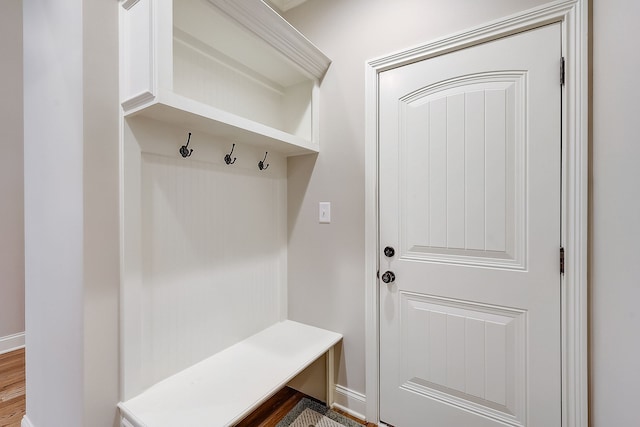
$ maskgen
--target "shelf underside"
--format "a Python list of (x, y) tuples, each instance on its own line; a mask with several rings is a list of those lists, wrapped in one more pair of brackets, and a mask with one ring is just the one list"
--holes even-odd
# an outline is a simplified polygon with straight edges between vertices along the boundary
[(308, 140), (216, 108), (173, 93), (162, 93), (151, 103), (126, 113), (125, 118), (141, 116), (182, 127), (188, 132), (198, 131), (211, 135), (222, 140), (240, 144), (258, 145), (265, 148), (265, 150), (279, 152), (286, 156), (291, 156), (318, 153), (317, 145)]

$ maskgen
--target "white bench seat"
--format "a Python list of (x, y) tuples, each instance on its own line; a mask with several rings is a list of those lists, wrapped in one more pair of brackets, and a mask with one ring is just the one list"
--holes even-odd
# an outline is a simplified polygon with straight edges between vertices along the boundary
[(118, 405), (122, 416), (122, 425), (126, 427), (164, 427), (187, 426), (210, 427), (234, 425), (283, 387), (294, 377), (327, 352), (327, 404), (331, 404), (333, 387), (333, 346), (343, 338), (340, 334), (287, 320), (278, 323), (192, 366), (154, 385), (139, 395)]

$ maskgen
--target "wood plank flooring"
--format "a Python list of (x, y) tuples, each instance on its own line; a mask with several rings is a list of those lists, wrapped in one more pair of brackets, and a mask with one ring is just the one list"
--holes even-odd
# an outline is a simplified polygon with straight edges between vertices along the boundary
[(19, 427), (21, 420), (25, 413), (26, 398), (25, 395), (25, 349), (21, 349), (0, 355), (0, 427)]
[[(285, 387), (243, 420), (235, 427), (273, 427), (277, 425), (291, 409), (293, 409), (301, 399), (308, 396), (288, 387)], [(341, 411), (334, 409), (337, 412), (361, 424), (366, 427), (377, 427), (372, 423), (367, 423)]]
[(252, 413), (239, 423), (236, 427), (272, 427), (276, 425), (305, 395), (291, 388), (286, 387), (278, 392)]

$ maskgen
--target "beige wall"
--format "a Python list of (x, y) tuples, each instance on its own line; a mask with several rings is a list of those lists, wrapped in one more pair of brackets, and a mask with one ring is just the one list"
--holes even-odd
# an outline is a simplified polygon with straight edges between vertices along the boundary
[(598, 427), (640, 425), (640, 417), (637, 409), (640, 379), (640, 310), (637, 305), (640, 300), (640, 251), (636, 245), (640, 240), (640, 136), (638, 128), (640, 89), (637, 79), (640, 68), (639, 30), (640, 2), (633, 0), (593, 0), (593, 15), (592, 170), (590, 282), (591, 364), (591, 409), (592, 425)]
[(82, 155), (82, 0), (51, 2), (44, 0), (24, 1), (24, 114), (25, 246), (26, 358), (27, 417), (34, 427), (63, 423), (71, 427), (80, 427), (82, 423), (83, 381), (82, 335), (83, 331), (82, 247)]
[[(331, 58), (333, 62), (322, 84), (320, 119), (321, 152), (316, 159), (311, 156), (289, 159), (289, 318), (342, 332), (345, 336), (338, 373), (338, 384), (360, 393), (365, 393), (364, 272), (364, 77), (365, 61), (416, 45), (545, 3), (541, 0), (488, 0), (480, 2), (476, 0), (311, 0), (285, 14), (288, 20)], [(328, 225), (317, 222), (319, 201), (332, 201), (332, 223)]]
[(23, 175), (22, 60), (22, 0), (3, 0), (0, 4), (0, 230), (0, 353), (23, 339), (7, 341), (3, 347), (3, 337), (24, 332), (24, 244)]
[[(321, 126), (321, 153), (316, 161), (311, 158), (296, 158), (289, 161), (290, 186), (289, 309), (292, 318), (342, 331), (346, 336), (339, 372), (338, 383), (357, 391), (364, 392), (364, 290), (363, 286), (364, 158), (364, 61), (545, 2), (539, 1), (516, 2), (502, 1), (423, 1), (311, 0), (286, 14), (289, 20), (334, 60), (322, 87)], [(640, 253), (635, 246), (640, 239), (640, 134), (636, 127), (640, 87), (635, 80), (640, 64), (637, 43), (640, 33), (636, 20), (640, 13), (640, 2), (629, 0), (592, 0), (593, 68), (591, 164), (590, 251), (590, 337), (591, 426), (636, 425), (638, 418), (635, 403), (640, 376), (637, 360), (640, 348), (637, 330), (640, 324), (640, 271), (637, 266)], [(322, 227), (315, 220), (319, 200), (333, 200), (332, 225)]]

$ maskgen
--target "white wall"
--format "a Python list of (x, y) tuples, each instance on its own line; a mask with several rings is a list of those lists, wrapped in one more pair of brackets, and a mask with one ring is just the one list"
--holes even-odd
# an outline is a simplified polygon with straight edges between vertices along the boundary
[(57, 1), (33, 0), (24, 3), (24, 71), (25, 281), (27, 348), (27, 423), (36, 427), (62, 425), (73, 427), (115, 425), (118, 390), (117, 298), (118, 292), (118, 198), (117, 3), (74, 0)]
[(22, 55), (22, 0), (3, 0), (0, 4), (0, 87), (0, 313), (0, 354), (24, 343), (24, 257), (23, 182)]
[(118, 24), (118, 1), (106, 1), (84, 0), (82, 4), (83, 16), (83, 91), (83, 231), (84, 355), (84, 426), (106, 427), (119, 425), (115, 406), (119, 399), (119, 285), (120, 281), (119, 258), (119, 169)]
[[(364, 313), (364, 68), (366, 60), (381, 56), (542, 4), (541, 0), (512, 1), (508, 0), (397, 0), (311, 0), (285, 14), (286, 18), (334, 61), (321, 86), (320, 137), (321, 151), (316, 160), (311, 156), (292, 158), (288, 162), (289, 188), (289, 315), (292, 319), (342, 332), (345, 336), (338, 373), (338, 384), (360, 394), (365, 392)], [(318, 201), (332, 201), (332, 224), (317, 224)], [(336, 399), (346, 404), (345, 397), (339, 393)], [(361, 403), (351, 409), (363, 411)]]
[(593, 0), (593, 15), (592, 170), (590, 282), (591, 352), (591, 409), (592, 425), (597, 427), (638, 425), (640, 421), (637, 406), (640, 369), (638, 362), (640, 351), (639, 329), (640, 325), (640, 275), (638, 242), (640, 237), (640, 135), (638, 128), (640, 89), (637, 79), (640, 62), (638, 43), (640, 32), (637, 21), (640, 16), (640, 2), (632, 0)]
[(64, 422), (68, 426), (80, 426), (82, 420), (83, 308), (82, 267), (83, 190), (82, 183), (82, 9), (80, 0), (53, 3), (46, 0), (24, 1), (24, 76), (25, 210), (25, 279), (27, 351), (27, 416), (35, 427)]

